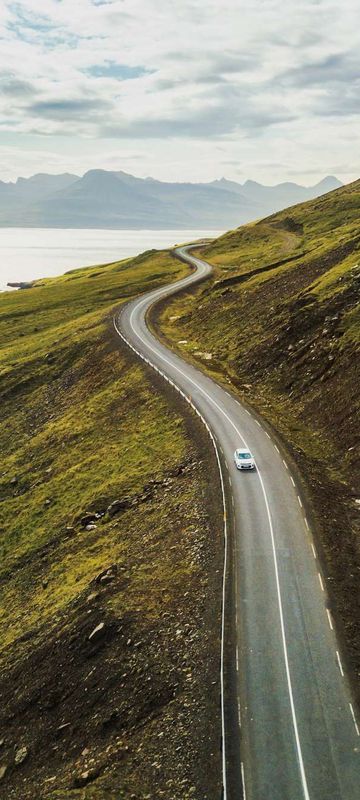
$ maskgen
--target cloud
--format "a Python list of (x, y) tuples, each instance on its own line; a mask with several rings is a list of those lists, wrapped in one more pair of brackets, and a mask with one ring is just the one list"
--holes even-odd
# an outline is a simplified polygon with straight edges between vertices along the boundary
[[(0, 57), (0, 125), (11, 136), (21, 132), (21, 148), (27, 137), (63, 137), (65, 144), (56, 138), (59, 149), (72, 146), (75, 153), (81, 152), (76, 139), (93, 141), (93, 152), (99, 156), (110, 138), (119, 141), (124, 157), (139, 142), (141, 160), (146, 158), (146, 141), (152, 141), (146, 159), (158, 158), (158, 168), (179, 169), (186, 158), (194, 158), (193, 168), (209, 169), (219, 156), (218, 143), (226, 143), (224, 158), (230, 162), (249, 158), (260, 169), (257, 151), (262, 146), (277, 163), (291, 164), (302, 153), (310, 153), (311, 146), (322, 161), (329, 149), (316, 144), (329, 140), (328, 119), (332, 120), (334, 163), (341, 163), (341, 141), (347, 139), (355, 149), (355, 125), (359, 110), (359, 64), (357, 2), (349, 0), (345, 7), (332, 0), (293, 0), (284, 7), (283, 0), (255, 0), (251, 3), (234, 0), (194, 0), (159, 4), (159, 0), (20, 0), (5, 3), (0, 10), (0, 34), (2, 42)], [(310, 155), (309, 170), (316, 168)]]
[(34, 85), (28, 81), (4, 75), (0, 79), (0, 93), (9, 97), (16, 98), (25, 98), (36, 93), (36, 89)]
[(100, 100), (97, 98), (93, 100), (80, 99), (74, 100), (68, 99), (43, 101), (37, 102), (28, 107), (28, 111), (38, 117), (44, 117), (53, 120), (62, 120), (66, 121), (78, 118), (82, 119), (84, 114), (91, 118), (95, 113), (96, 117), (111, 105), (105, 100)]
[(83, 70), (93, 77), (104, 77), (113, 78), (117, 80), (128, 80), (140, 77), (147, 74), (151, 74), (151, 70), (147, 70), (145, 67), (139, 66), (131, 66), (110, 61), (100, 64), (95, 64)]

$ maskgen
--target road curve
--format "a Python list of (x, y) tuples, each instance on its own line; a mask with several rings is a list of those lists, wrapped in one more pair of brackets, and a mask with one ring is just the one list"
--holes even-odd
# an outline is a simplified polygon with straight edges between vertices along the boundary
[[(360, 734), (336, 638), (326, 590), (300, 495), (288, 465), (266, 427), (221, 386), (159, 342), (146, 325), (146, 313), (155, 302), (205, 278), (211, 273), (211, 266), (189, 254), (189, 248), (178, 248), (177, 254), (194, 268), (194, 272), (177, 283), (153, 291), (127, 304), (113, 321), (117, 332), (138, 355), (171, 382), (193, 406), (209, 429), (218, 457), (225, 509), (225, 549), (221, 667), (223, 800), (355, 800), (360, 800)], [(242, 446), (250, 447), (256, 461), (256, 472), (239, 474), (233, 462), (234, 449)], [(225, 613), (233, 616), (235, 635), (225, 641)], [(230, 664), (224, 657), (230, 648)]]

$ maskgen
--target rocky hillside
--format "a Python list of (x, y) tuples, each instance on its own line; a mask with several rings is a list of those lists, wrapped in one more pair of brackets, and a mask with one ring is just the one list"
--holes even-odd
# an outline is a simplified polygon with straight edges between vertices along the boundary
[(269, 420), (288, 444), (307, 486), (313, 520), (339, 632), (345, 642), (352, 673), (358, 680), (360, 669), (360, 311), (360, 180), (314, 201), (295, 206), (261, 221), (227, 233), (200, 252), (214, 267), (214, 276), (194, 294), (176, 299), (162, 312), (160, 326), (172, 343), (219, 379), (231, 384), (235, 391)]
[(214, 469), (213, 485), (217, 482), (216, 464), (202, 463), (203, 433), (193, 416), (179, 416), (173, 394), (163, 395), (150, 372), (146, 371), (112, 333), (112, 310), (128, 298), (183, 274), (184, 267), (165, 253), (149, 253), (132, 260), (69, 273), (62, 278), (42, 282), (32, 289), (0, 295), (1, 376), (0, 575), (0, 795), (8, 800), (123, 799), (216, 797), (219, 777), (218, 650), (222, 523), (218, 524), (207, 486), (208, 469)]

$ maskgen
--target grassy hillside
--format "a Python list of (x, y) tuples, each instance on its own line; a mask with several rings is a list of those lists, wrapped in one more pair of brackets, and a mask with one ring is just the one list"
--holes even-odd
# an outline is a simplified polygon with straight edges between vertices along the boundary
[(60, 278), (39, 282), (34, 289), (0, 295), (1, 452), (0, 623), (0, 793), (9, 800), (83, 798), (92, 800), (153, 797), (155, 790), (183, 800), (198, 790), (203, 798), (215, 787), (218, 773), (217, 669), (218, 645), (218, 560), (221, 556), (221, 527), (209, 519), (206, 477), (201, 461), (202, 431), (192, 417), (177, 414), (173, 396), (154, 391), (154, 379), (112, 333), (112, 311), (128, 298), (182, 275), (186, 268), (167, 253), (150, 252), (128, 261), (75, 271)]
[(360, 477), (359, 426), (360, 398), (360, 185), (359, 181), (318, 199), (294, 207), (263, 220), (228, 233), (199, 252), (214, 265), (214, 276), (194, 294), (175, 299), (161, 314), (161, 328), (176, 347), (216, 377), (231, 384), (240, 395), (262, 413), (287, 441), (307, 483), (330, 592), (340, 631), (346, 640), (347, 650), (355, 675), (360, 675)]

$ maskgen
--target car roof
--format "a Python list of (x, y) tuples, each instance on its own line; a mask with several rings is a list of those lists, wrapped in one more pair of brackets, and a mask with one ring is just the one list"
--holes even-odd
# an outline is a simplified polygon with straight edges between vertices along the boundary
[(237, 448), (236, 452), (239, 453), (250, 453), (250, 450), (247, 448)]

